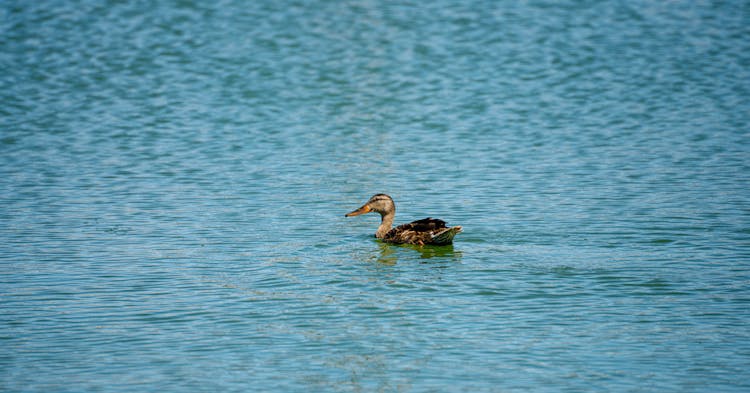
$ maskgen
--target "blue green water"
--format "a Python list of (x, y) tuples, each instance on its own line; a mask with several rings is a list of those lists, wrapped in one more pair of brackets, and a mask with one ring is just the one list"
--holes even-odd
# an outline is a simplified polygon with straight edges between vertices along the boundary
[[(665, 392), (750, 392), (750, 31), (750, 4), (745, 1), (310, 1), (9, 1), (0, 6), (0, 391), (31, 392), (312, 392)], [(373, 240), (378, 216), (343, 217), (381, 191), (395, 197), (398, 223), (431, 216), (465, 228), (451, 247), (390, 246)]]

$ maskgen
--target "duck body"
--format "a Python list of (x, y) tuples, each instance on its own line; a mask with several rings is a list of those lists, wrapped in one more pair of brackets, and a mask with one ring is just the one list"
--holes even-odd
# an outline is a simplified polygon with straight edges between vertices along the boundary
[(445, 245), (452, 244), (454, 236), (462, 230), (461, 226), (448, 227), (442, 219), (426, 218), (392, 228), (393, 220), (395, 216), (395, 204), (390, 196), (383, 194), (376, 194), (360, 208), (347, 214), (347, 217), (374, 212), (381, 214), (381, 223), (374, 236), (386, 243), (403, 244), (430, 245)]
[(438, 219), (427, 218), (404, 224), (399, 226), (388, 231), (382, 239), (385, 242), (400, 244), (415, 244), (422, 245), (426, 244), (441, 245), (451, 244), (454, 236), (461, 231), (461, 226), (451, 227), (447, 227), (445, 221)]

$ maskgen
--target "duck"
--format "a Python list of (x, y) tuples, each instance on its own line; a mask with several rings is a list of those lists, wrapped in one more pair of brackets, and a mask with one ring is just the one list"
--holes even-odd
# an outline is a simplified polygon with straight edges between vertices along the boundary
[(345, 218), (375, 212), (381, 214), (381, 223), (375, 234), (376, 238), (386, 243), (424, 245), (447, 245), (452, 244), (454, 236), (462, 231), (462, 226), (447, 227), (445, 221), (429, 217), (392, 228), (395, 215), (395, 203), (389, 195), (383, 194), (375, 194), (366, 203), (359, 208), (346, 214)]

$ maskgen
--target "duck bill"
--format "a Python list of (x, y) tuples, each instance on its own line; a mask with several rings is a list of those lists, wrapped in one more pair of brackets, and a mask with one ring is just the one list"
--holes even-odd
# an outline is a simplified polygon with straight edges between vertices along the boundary
[(345, 217), (349, 217), (356, 216), (363, 214), (368, 213), (373, 210), (367, 205), (363, 205), (363, 206), (356, 210), (346, 214)]

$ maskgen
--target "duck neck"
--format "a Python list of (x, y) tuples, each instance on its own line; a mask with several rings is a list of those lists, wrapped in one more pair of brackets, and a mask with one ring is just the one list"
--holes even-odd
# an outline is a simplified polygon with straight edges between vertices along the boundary
[(391, 211), (381, 215), (381, 223), (378, 229), (375, 234), (376, 238), (380, 239), (384, 238), (385, 235), (392, 227), (395, 215), (395, 211)]

